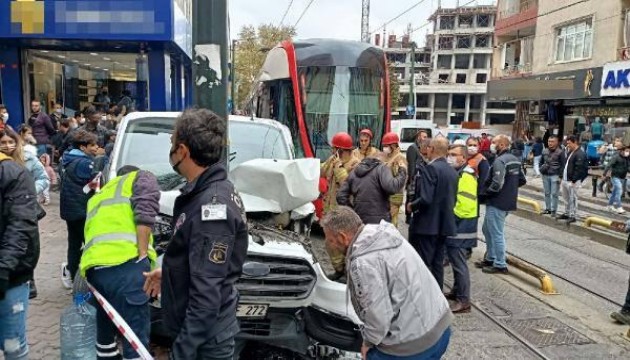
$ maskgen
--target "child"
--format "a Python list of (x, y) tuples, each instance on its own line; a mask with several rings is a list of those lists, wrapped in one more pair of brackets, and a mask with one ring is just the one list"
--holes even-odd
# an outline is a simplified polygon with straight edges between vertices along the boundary
[(45, 205), (50, 205), (50, 187), (57, 187), (57, 177), (55, 172), (51, 165), (50, 155), (44, 153), (39, 159), (43, 166), (50, 180), (50, 186), (46, 187), (43, 192), (40, 198), (40, 202), (41, 202)]

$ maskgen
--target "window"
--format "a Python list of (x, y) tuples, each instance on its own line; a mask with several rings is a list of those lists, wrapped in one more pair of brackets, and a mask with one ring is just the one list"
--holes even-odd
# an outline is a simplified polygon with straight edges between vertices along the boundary
[(466, 101), (466, 94), (453, 94), (452, 103), (452, 109), (465, 109)]
[(488, 68), (488, 61), (489, 55), (487, 54), (475, 54), (473, 58), (473, 68), (476, 69), (484, 69)]
[(440, 19), (440, 30), (444, 30), (453, 29), (454, 27), (455, 20), (454, 16), (441, 16)]
[(436, 93), (435, 98), (434, 108), (440, 108), (444, 109), (448, 108), (449, 94), (437, 94)]
[(477, 27), (490, 27), (490, 15), (488, 14), (481, 14), (477, 15)]
[(470, 109), (472, 110), (476, 110), (481, 109), (483, 100), (483, 95), (470, 95)]
[(472, 46), (472, 37), (470, 36), (458, 36), (457, 39), (457, 48), (461, 49), (465, 49), (473, 47)]
[(475, 47), (480, 48), (486, 48), (490, 46), (490, 36), (486, 35), (477, 35), (475, 41)]
[(448, 50), (453, 49), (453, 37), (451, 36), (440, 36), (439, 38), (438, 49), (443, 50)]
[(466, 54), (464, 55), (455, 55), (455, 69), (468, 69), (469, 67), (470, 55)]
[(556, 29), (556, 50), (555, 58), (556, 62), (571, 61), (585, 59), (591, 57), (592, 45), (592, 19), (588, 19), (582, 21), (561, 27)]
[(466, 82), (466, 74), (456, 74), (456, 83), (463, 84), (467, 83)]
[(442, 69), (450, 69), (452, 65), (451, 66), (452, 59), (452, 55), (438, 55), (437, 64), (437, 68)]
[(461, 124), (464, 120), (464, 118), (465, 114), (460, 112), (461, 113), (455, 113), (450, 119), (450, 124), (453, 125), (457, 125)]
[(472, 27), (473, 19), (473, 17), (469, 15), (460, 15), (459, 18), (459, 27), (466, 28), (468, 28)]
[(417, 107), (428, 107), (429, 105), (429, 95), (427, 94), (416, 94), (416, 103)]
[(448, 77), (449, 79), (449, 75), (447, 74), (439, 74), (438, 77), (438, 83), (447, 83), (449, 82)]
[(505, 125), (512, 124), (515, 118), (515, 114), (487, 114), (487, 117), (489, 125)]
[(486, 83), (487, 81), (487, 74), (477, 74), (476, 77), (476, 83), (480, 84), (481, 83)]

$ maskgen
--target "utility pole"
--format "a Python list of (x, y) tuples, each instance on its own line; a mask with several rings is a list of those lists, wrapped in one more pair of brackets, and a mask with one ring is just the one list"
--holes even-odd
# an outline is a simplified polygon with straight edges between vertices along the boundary
[(370, 43), (369, 23), (370, 7), (370, 0), (362, 0), (362, 9), (361, 32), (361, 41), (366, 43)]
[(236, 98), (237, 94), (236, 93), (236, 69), (235, 65), (236, 55), (236, 47), (238, 43), (237, 39), (232, 41), (231, 54), (231, 105), (232, 103), (231, 109), (231, 113), (235, 115), (237, 103)]
[[(193, 90), (193, 105), (211, 110), (227, 121), (228, 77), (228, 11), (227, 0), (193, 0)], [(227, 141), (223, 156), (226, 162), (228, 157)], [(226, 141), (228, 136), (226, 123)]]
[(415, 83), (415, 42), (411, 41), (411, 63), (410, 86), (410, 90), (409, 103), (410, 107), (413, 107), (413, 120), (416, 120), (416, 100), (415, 87), (414, 89)]

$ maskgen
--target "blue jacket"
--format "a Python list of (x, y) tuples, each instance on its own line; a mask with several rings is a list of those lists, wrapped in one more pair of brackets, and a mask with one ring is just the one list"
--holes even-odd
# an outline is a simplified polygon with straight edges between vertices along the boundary
[(61, 180), (62, 178), (60, 197), (60, 215), (63, 220), (68, 221), (74, 221), (86, 218), (86, 213), (87, 203), (91, 195), (83, 193), (83, 188), (91, 181), (95, 174), (94, 169), (93, 158), (77, 149), (73, 149), (63, 155), (62, 162), (62, 171)]
[(42, 194), (44, 190), (48, 189), (50, 186), (50, 180), (46, 172), (44, 167), (37, 157), (37, 156), (28, 151), (24, 151), (25, 161), (25, 166), (33, 178), (35, 184), (36, 192), (38, 195)]
[(456, 217), (457, 232), (457, 236), (448, 237), (446, 240), (446, 246), (450, 247), (465, 248), (469, 248), (476, 247), (477, 243), (478, 217), (470, 219), (463, 219)]

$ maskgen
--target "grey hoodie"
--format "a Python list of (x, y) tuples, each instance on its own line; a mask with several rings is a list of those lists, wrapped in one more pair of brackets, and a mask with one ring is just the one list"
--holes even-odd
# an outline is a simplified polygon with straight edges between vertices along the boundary
[(424, 352), (436, 343), (450, 325), (453, 318), (447, 301), (437, 283), (415, 250), (392, 224), (383, 221), (379, 224), (365, 225), (351, 244), (347, 254), (348, 288), (354, 309), (363, 323), (362, 334), (365, 343), (376, 347), (384, 353), (396, 356), (409, 356)]

